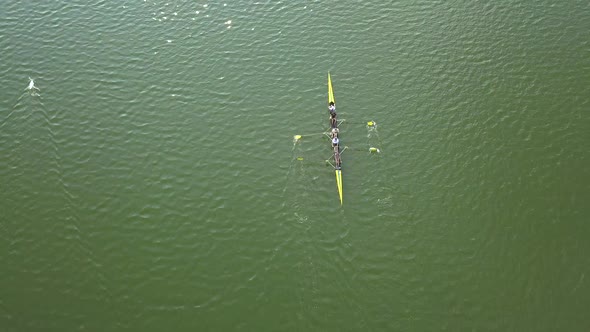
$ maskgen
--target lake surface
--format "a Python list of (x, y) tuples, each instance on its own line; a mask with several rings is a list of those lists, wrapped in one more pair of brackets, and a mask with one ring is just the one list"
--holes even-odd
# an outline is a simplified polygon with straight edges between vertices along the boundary
[[(3, 1), (0, 13), (0, 331), (589, 331), (590, 325), (590, 4), (586, 1), (363, 1), (341, 0), (291, 1)], [(340, 207), (333, 169), (325, 162), (329, 157), (326, 73), (331, 73), (342, 126), (344, 202)], [(376, 129), (367, 128), (367, 121), (377, 121)], [(382, 152), (370, 154), (370, 146)]]

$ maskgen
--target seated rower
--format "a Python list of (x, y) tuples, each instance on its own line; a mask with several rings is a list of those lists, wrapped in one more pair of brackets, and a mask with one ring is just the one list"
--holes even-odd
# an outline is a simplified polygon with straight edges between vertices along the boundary
[(339, 144), (339, 140), (337, 136), (334, 136), (332, 139), (332, 143), (333, 147), (337, 147)]
[(330, 113), (335, 112), (335, 106), (334, 102), (330, 102), (328, 107), (330, 112)]
[(330, 115), (330, 119), (331, 127), (333, 128), (337, 128), (337, 116), (336, 112), (331, 112)]
[(338, 137), (339, 129), (337, 128), (332, 128), (330, 135), (331, 138)]
[(336, 147), (334, 155), (335, 165), (337, 169), (341, 169), (341, 160), (339, 151), (338, 151)]

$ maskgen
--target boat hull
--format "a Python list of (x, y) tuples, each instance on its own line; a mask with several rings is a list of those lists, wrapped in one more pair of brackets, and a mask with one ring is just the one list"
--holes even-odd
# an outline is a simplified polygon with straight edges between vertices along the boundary
[[(343, 185), (342, 172), (337, 162), (336, 161), (336, 153), (335, 151), (334, 160), (336, 165), (335, 166), (335, 173), (337, 185), (338, 192), (341, 205), (343, 204)], [(328, 73), (328, 104), (334, 103), (335, 106), (335, 99), (332, 84), (330, 73)], [(338, 155), (339, 153), (339, 146), (338, 148)]]
[(343, 204), (343, 188), (342, 175), (342, 171), (340, 170), (335, 170), (336, 179), (339, 196), (341, 205)]
[(332, 83), (330, 74), (328, 72), (328, 103), (332, 103), (331, 102), (335, 103), (334, 93), (333, 92)]

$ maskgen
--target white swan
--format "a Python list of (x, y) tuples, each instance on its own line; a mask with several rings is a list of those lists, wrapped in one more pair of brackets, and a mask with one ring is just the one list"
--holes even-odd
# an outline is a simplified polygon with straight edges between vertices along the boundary
[(40, 90), (39, 88), (35, 86), (34, 81), (33, 79), (29, 77), (29, 84), (27, 88), (31, 93), (33, 95), (38, 95), (37, 92), (37, 91), (41, 91)]
[(39, 91), (39, 89), (35, 86), (34, 81), (33, 79), (29, 77), (30, 82), (29, 83), (28, 87), (26, 88), (29, 90), (34, 90)]

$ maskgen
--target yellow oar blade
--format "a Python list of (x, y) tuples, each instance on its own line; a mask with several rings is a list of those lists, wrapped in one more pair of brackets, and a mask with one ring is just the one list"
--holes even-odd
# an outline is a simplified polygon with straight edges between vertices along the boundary
[(339, 196), (341, 204), (342, 205), (343, 203), (343, 186), (342, 175), (342, 171), (340, 170), (335, 170), (337, 184)]
[(328, 73), (328, 103), (333, 102), (335, 103), (334, 95), (332, 85), (330, 73)]

